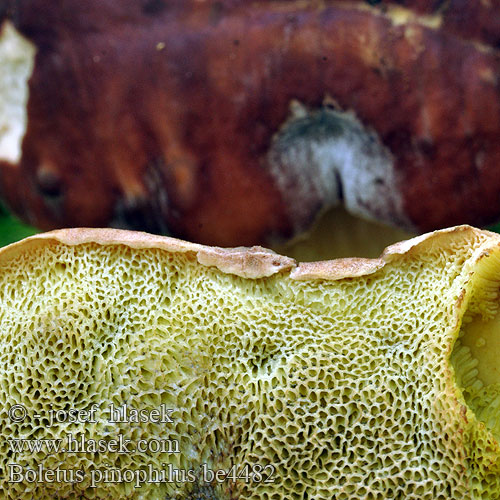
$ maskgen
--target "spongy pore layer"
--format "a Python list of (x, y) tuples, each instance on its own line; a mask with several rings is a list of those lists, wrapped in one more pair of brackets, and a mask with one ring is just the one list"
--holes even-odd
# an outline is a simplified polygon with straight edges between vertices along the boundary
[[(195, 251), (178, 252), (157, 248), (130, 248), (127, 244), (72, 241), (71, 245), (50, 238), (20, 245), (0, 256), (0, 472), (0, 497), (8, 499), (195, 499), (328, 500), (385, 499), (443, 500), (500, 497), (500, 456), (495, 428), (480, 411), (469, 388), (484, 389), (467, 378), (469, 353), (461, 357), (465, 333), (455, 346), (466, 310), (470, 319), (494, 317), (498, 298), (498, 237), (468, 227), (438, 233), (387, 253), (382, 267), (369, 275), (331, 280), (321, 278), (297, 279), (300, 273), (284, 270), (264, 278), (247, 279), (200, 264)], [(69, 449), (71, 437), (87, 444), (104, 439), (102, 450), (12, 450), (12, 439), (49, 440)], [(150, 412), (145, 422), (111, 422), (109, 407), (132, 410), (172, 409), (170, 419), (157, 423)], [(94, 418), (53, 420), (71, 410), (89, 411), (97, 407)], [(207, 471), (232, 470), (233, 478), (206, 483)], [(108, 445), (121, 436), (130, 443), (125, 453)], [(139, 442), (152, 449), (137, 451)]]

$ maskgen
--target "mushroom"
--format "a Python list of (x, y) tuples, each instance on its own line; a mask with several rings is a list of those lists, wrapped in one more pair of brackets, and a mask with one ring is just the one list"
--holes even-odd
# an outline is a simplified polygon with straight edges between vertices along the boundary
[[(5, 500), (81, 498), (147, 499), (182, 498), (330, 499), (403, 498), (410, 500), (497, 498), (500, 494), (500, 376), (498, 372), (499, 332), (500, 236), (465, 226), (430, 233), (389, 247), (379, 258), (301, 263), (259, 247), (233, 249), (209, 247), (160, 236), (109, 229), (61, 230), (32, 237), (0, 250), (0, 296), (2, 303), (0, 326), (0, 433), (4, 443), (0, 452), (0, 493)], [(41, 443), (35, 453), (28, 449)]]
[(15, 93), (4, 89), (15, 82), (7, 71), (0, 74), (0, 88), (7, 97), (0, 117), (0, 194), (16, 214), (41, 229), (72, 226), (115, 226), (176, 235), (193, 241), (224, 246), (263, 244), (274, 247), (307, 231), (318, 216), (331, 207), (343, 205), (350, 214), (390, 224), (417, 233), (460, 223), (489, 224), (500, 216), (500, 144), (499, 51), (500, 31), (496, 1), (486, 2), (416, 0), (412, 2), (343, 2), (148, 0), (125, 3), (118, 0), (100, 0), (52, 2), (45, 0), (8, 0), (1, 16), (4, 36), (15, 34), (24, 51)]

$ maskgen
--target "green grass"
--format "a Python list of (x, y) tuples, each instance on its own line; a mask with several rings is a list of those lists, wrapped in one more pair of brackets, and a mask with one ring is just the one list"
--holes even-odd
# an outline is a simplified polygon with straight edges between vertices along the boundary
[(487, 229), (493, 232), (500, 233), (500, 223), (498, 223), (493, 225), (492, 225), (486, 228)]
[(8, 212), (4, 205), (0, 204), (0, 247), (1, 247), (37, 233), (39, 231), (34, 228), (23, 223)]

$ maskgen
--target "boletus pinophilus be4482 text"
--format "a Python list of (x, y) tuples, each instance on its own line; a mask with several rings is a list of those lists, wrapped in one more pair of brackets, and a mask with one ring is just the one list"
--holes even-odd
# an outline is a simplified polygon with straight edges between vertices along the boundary
[[(12, 37), (3, 53), (0, 90), (7, 98), (0, 102), (0, 192), (10, 207), (23, 219), (43, 229), (66, 226), (119, 226), (173, 234), (191, 240), (214, 245), (270, 244), (306, 230), (319, 212), (340, 202), (351, 212), (419, 232), (464, 222), (480, 225), (494, 221), (500, 215), (500, 133), (499, 60), (500, 25), (498, 0), (480, 1), (300, 1), (90, 0), (84, 1), (2, 0), (3, 37)], [(11, 71), (19, 71), (22, 79), (13, 79)]]
[(500, 236), (464, 226), (425, 235), (390, 247), (377, 259), (348, 259), (302, 264), (259, 247), (226, 249), (197, 245), (169, 238), (119, 230), (63, 230), (35, 236), (0, 251), (0, 496), (7, 500), (105, 499), (190, 500), (390, 500), (463, 500), (500, 498), (500, 379), (498, 360), (500, 349)]

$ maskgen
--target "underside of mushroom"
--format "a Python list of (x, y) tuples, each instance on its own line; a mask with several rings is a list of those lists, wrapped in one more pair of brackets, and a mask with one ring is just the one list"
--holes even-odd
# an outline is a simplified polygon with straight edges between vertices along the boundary
[[(4, 500), (53, 500), (91, 498), (119, 500), (305, 500), (387, 500), (444, 500), (495, 499), (500, 497), (499, 346), (500, 236), (464, 226), (429, 234), (391, 246), (377, 259), (347, 259), (303, 264), (260, 247), (229, 249), (203, 246), (154, 235), (107, 229), (74, 229), (41, 234), (0, 250), (0, 409), (0, 494)], [(33, 452), (14, 443), (43, 443)], [(102, 443), (101, 451), (93, 452), (92, 443)], [(160, 423), (156, 412), (170, 417)], [(135, 410), (146, 418), (131, 418)], [(123, 418), (112, 412), (123, 408)], [(116, 441), (128, 443), (117, 450)]]

